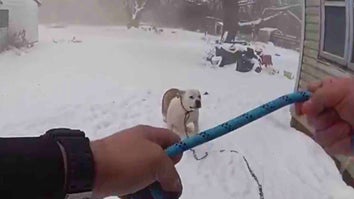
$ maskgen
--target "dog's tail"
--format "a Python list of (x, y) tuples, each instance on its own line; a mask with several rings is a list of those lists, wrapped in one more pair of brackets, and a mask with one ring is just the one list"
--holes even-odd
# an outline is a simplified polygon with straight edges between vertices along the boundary
[(172, 101), (172, 99), (178, 96), (179, 96), (180, 90), (175, 88), (172, 88), (165, 92), (164, 96), (163, 94), (162, 105), (162, 113), (164, 122), (166, 122), (167, 111), (171, 101)]

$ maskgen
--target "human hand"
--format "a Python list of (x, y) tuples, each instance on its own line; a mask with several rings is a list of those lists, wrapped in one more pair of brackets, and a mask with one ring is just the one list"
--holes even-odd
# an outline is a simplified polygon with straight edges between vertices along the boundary
[(122, 196), (134, 193), (145, 188), (156, 181), (160, 183), (163, 190), (171, 196), (168, 198), (178, 198), (182, 191), (182, 185), (178, 174), (174, 166), (182, 157), (177, 157), (173, 159), (169, 158), (164, 151), (165, 148), (179, 141), (179, 137), (168, 130), (146, 126), (139, 126), (125, 130), (103, 139), (91, 142), (91, 146), (95, 162), (96, 176), (94, 188), (94, 198), (102, 198), (108, 196)]
[(314, 139), (331, 155), (336, 155), (340, 154), (347, 155), (353, 155), (352, 140), (354, 125), (354, 78), (344, 78), (338, 79), (334, 78), (330, 78), (323, 81), (310, 84), (308, 88), (313, 94), (310, 100), (304, 103), (295, 105), (298, 114), (303, 114), (307, 115), (309, 123), (313, 125), (315, 132)]

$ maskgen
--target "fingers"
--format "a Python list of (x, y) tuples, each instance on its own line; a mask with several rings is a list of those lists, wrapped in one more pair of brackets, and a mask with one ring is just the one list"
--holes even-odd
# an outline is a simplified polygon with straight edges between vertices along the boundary
[(341, 120), (340, 119), (340, 118), (336, 111), (332, 109), (328, 109), (319, 115), (314, 117), (312, 116), (310, 116), (307, 118), (310, 124), (312, 124), (315, 129), (316, 130), (318, 131), (326, 129), (330, 127), (335, 123)]
[(150, 190), (148, 187), (144, 189), (137, 192), (136, 193), (124, 196), (120, 196), (119, 198), (124, 199), (132, 199), (137, 198), (150, 199), (154, 199), (152, 195), (151, 194)]
[(313, 86), (315, 91), (311, 99), (303, 104), (302, 108), (302, 112), (306, 114), (311, 116), (315, 116), (319, 114), (325, 110), (327, 108), (334, 108), (344, 99), (347, 94), (347, 90), (348, 86), (344, 84), (344, 80), (328, 79), (324, 81), (323, 81), (322, 85), (319, 89), (318, 85)]
[[(322, 87), (323, 84), (322, 81), (317, 81), (319, 82), (310, 83), (307, 87), (308, 91), (313, 92), (311, 93), (315, 93), (318, 89)], [(303, 104), (305, 103), (296, 103), (295, 106), (295, 111), (297, 115), (302, 115), (304, 114), (302, 110)]]
[[(182, 192), (182, 186), (178, 174), (174, 166), (174, 162), (168, 157), (163, 149), (179, 141), (178, 136), (165, 129), (149, 127), (150, 126), (137, 126), (120, 132), (100, 140), (101, 145), (96, 147), (98, 149), (91, 151), (96, 152), (95, 161), (98, 166), (96, 174), (97, 176), (95, 184), (95, 196), (123, 195), (135, 192), (144, 188), (157, 181), (160, 182), (167, 194), (174, 193), (178, 193), (177, 196)], [(179, 161), (180, 157), (176, 157), (175, 162)]]
[(318, 142), (323, 148), (329, 147), (336, 143), (337, 142), (346, 138), (347, 137), (349, 137), (351, 130), (350, 125), (344, 122), (339, 122), (335, 124), (327, 129), (320, 131), (318, 131), (316, 132), (314, 137), (317, 143)]
[(162, 188), (165, 192), (178, 193), (179, 196), (182, 192), (182, 186), (180, 178), (175, 167), (173, 163), (167, 155), (163, 154), (161, 158), (161, 162), (158, 167), (156, 173), (156, 179), (160, 184)]
[[(141, 130), (140, 130), (143, 134), (145, 138), (157, 144), (163, 148), (164, 149), (165, 149), (174, 144), (180, 142), (180, 137), (174, 133), (166, 129), (160, 128), (156, 128), (148, 126), (140, 126), (136, 128), (141, 128)], [(171, 158), (174, 164), (176, 164), (181, 160), (182, 156), (182, 154)]]
[(333, 155), (346, 155), (350, 156), (354, 154), (353, 151), (353, 145), (352, 138), (348, 137), (346, 138), (341, 140), (335, 143), (329, 147), (325, 147), (325, 150), (328, 154)]
[(352, 91), (349, 91), (346, 97), (337, 105), (335, 109), (339, 114), (341, 118), (351, 124), (354, 130), (354, 82), (352, 83), (353, 87)]
[(295, 106), (295, 113), (298, 115), (303, 115), (302, 109), (303, 103), (296, 103)]
[(183, 156), (181, 155), (177, 155), (179, 156), (171, 157), (173, 163), (176, 164), (180, 162)]
[(322, 87), (323, 83), (322, 85), (322, 81), (317, 81), (319, 82), (315, 82), (308, 85), (308, 90), (313, 93), (317, 91), (315, 90), (317, 90)]
[(180, 141), (180, 140), (179, 136), (166, 129), (160, 128), (156, 128), (148, 126), (140, 126), (137, 128), (141, 128), (142, 133), (143, 133), (145, 138), (157, 144), (163, 148), (165, 149), (166, 148)]

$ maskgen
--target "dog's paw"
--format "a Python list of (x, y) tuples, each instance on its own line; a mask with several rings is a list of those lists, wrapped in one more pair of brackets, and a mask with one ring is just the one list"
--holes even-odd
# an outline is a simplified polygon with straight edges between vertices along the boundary
[(187, 126), (187, 133), (191, 133), (194, 132), (195, 128), (193, 123), (188, 123), (190, 124), (187, 124), (186, 128)]
[(187, 134), (182, 132), (176, 131), (171, 131), (174, 133), (179, 136), (181, 140), (183, 140), (189, 137), (189, 134), (187, 137)]
[(190, 136), (196, 135), (198, 132), (197, 133), (198, 130), (194, 124), (195, 123), (191, 123), (187, 124), (187, 134)]

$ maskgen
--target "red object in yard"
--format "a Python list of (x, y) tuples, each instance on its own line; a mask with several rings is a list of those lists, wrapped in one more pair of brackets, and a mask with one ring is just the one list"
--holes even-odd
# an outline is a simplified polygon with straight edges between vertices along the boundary
[(266, 66), (264, 67), (273, 66), (272, 57), (271, 55), (262, 55), (260, 56), (262, 61), (262, 65)]

